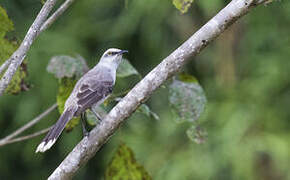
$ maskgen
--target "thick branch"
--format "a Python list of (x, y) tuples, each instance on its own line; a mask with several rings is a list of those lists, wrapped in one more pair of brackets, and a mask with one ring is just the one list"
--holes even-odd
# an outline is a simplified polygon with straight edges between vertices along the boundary
[(40, 11), (35, 20), (29, 29), (24, 39), (17, 50), (14, 52), (10, 58), (6, 60), (4, 64), (0, 66), (0, 73), (4, 70), (5, 70), (9, 64), (9, 66), (7, 70), (0, 81), (0, 97), (4, 92), (8, 85), (11, 81), (17, 69), (23, 61), (29, 49), (33, 42), (41, 32), (45, 30), (74, 2), (74, 0), (66, 0), (47, 20), (47, 17), (55, 4), (57, 0), (47, 0)]
[(54, 104), (44, 112), (20, 128), (16, 130), (16, 131), (11, 134), (0, 140), (0, 147), (6, 145), (8, 141), (9, 141), (23, 132), (37, 123), (46, 116), (50, 113), (55, 109), (56, 109), (57, 105), (56, 103)]
[(59, 166), (51, 175), (48, 179), (70, 179), (80, 167), (87, 163), (88, 160), (93, 157), (100, 148), (118, 128), (124, 120), (132, 114), (141, 103), (145, 102), (158, 87), (169, 78), (180, 70), (184, 64), (188, 62), (189, 58), (196, 55), (213, 40), (225, 30), (229, 26), (242, 16), (244, 15), (255, 5), (252, 0), (233, 0), (213, 18), (183, 44), (165, 59), (156, 67), (127, 94), (110, 112), (102, 122), (90, 132), (90, 135), (82, 140), (63, 161)]

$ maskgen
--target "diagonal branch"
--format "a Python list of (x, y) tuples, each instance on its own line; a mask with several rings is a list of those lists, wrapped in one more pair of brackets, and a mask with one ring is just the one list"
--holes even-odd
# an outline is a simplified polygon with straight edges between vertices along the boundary
[(0, 96), (3, 95), (3, 94), (5, 90), (8, 86), (12, 79), (17, 69), (23, 61), (30, 47), (34, 41), (40, 33), (48, 28), (59, 16), (63, 14), (63, 12), (75, 1), (73, 0), (67, 0), (47, 19), (48, 16), (50, 12), (54, 6), (57, 0), (47, 0), (40, 11), (35, 20), (29, 29), (24, 39), (17, 50), (13, 53), (11, 57), (4, 62), (0, 67), (0, 74), (8, 67), (7, 71), (5, 73), (1, 79), (0, 82)]
[(177, 49), (167, 57), (144, 78), (115, 106), (101, 123), (91, 131), (89, 136), (82, 139), (81, 141), (62, 162), (49, 177), (50, 180), (57, 179), (71, 179), (76, 171), (82, 166), (88, 162), (102, 146), (113, 134), (124, 121), (128, 117), (135, 111), (140, 104), (145, 102), (156, 89), (169, 78), (176, 73), (189, 61), (189, 57), (195, 56), (226, 29), (238, 19), (244, 15), (253, 7), (264, 1), (261, 0), (233, 0), (222, 10), (199, 30)]
[(8, 141), (12, 140), (12, 139), (20, 134), (37, 123), (46, 116), (50, 113), (55, 109), (56, 109), (57, 105), (56, 103), (54, 104), (49, 108), (41, 114), (20, 128), (16, 130), (16, 131), (11, 134), (0, 140), (0, 147), (6, 145)]

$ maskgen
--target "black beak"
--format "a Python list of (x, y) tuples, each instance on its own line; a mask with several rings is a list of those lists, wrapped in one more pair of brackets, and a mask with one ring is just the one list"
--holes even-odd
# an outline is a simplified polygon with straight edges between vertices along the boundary
[(126, 53), (128, 53), (128, 50), (122, 50), (117, 53), (120, 55)]

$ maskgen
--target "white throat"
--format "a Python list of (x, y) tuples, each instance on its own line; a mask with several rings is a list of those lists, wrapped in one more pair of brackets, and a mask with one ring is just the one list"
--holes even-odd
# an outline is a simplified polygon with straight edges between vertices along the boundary
[(103, 61), (101, 60), (98, 64), (98, 66), (102, 66), (115, 71), (117, 70), (119, 64), (113, 61)]

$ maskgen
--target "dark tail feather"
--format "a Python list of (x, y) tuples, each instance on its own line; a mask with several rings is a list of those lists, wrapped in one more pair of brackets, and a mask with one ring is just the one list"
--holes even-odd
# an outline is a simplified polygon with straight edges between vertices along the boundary
[(73, 110), (69, 109), (63, 112), (59, 119), (56, 123), (48, 133), (42, 141), (38, 146), (36, 150), (36, 154), (38, 152), (44, 152), (49, 149), (50, 149), (52, 145), (56, 142), (57, 138), (58, 138), (65, 127), (69, 120), (71, 120), (75, 112)]

